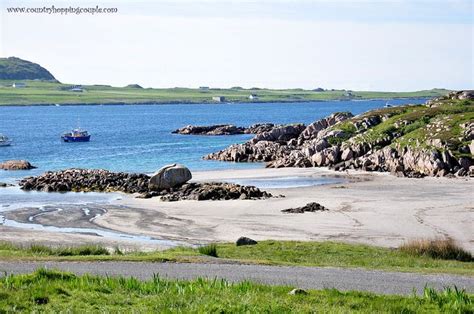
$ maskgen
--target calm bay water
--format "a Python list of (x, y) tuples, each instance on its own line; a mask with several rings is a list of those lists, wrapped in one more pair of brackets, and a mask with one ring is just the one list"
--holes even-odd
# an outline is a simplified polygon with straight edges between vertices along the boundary
[[(165, 164), (174, 163), (183, 163), (193, 170), (204, 170), (236, 168), (263, 167), (261, 164), (242, 164), (201, 160), (203, 155), (222, 149), (231, 144), (248, 140), (253, 135), (215, 136), (190, 136), (171, 134), (171, 131), (188, 124), (201, 125), (228, 123), (243, 126), (261, 122), (288, 123), (302, 122), (307, 124), (337, 111), (350, 111), (355, 114), (386, 105), (386, 100), (374, 100), (370, 101), (337, 101), (302, 103), (202, 104), (113, 106), (59, 106), (0, 107), (0, 131), (14, 140), (13, 146), (0, 148), (0, 161), (11, 159), (26, 159), (39, 168), (28, 172), (0, 172), (0, 181), (10, 181), (26, 176), (38, 174), (48, 170), (56, 170), (74, 167), (91, 168), (103, 168), (115, 171), (140, 172), (153, 172)], [(60, 134), (76, 126), (79, 120), (82, 128), (88, 129), (92, 136), (90, 143), (64, 143), (60, 141)], [(422, 103), (426, 99), (404, 99), (402, 100), (390, 100), (390, 104)]]

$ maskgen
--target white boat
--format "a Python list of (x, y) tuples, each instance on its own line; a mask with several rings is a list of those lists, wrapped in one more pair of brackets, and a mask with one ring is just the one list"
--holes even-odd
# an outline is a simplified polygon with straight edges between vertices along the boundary
[(9, 138), (1, 134), (0, 135), (0, 147), (6, 146), (10, 146), (12, 142)]

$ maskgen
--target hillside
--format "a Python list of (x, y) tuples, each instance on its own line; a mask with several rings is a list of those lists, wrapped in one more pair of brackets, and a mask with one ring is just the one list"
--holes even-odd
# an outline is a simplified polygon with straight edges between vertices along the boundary
[(432, 100), (422, 105), (410, 105), (378, 109), (354, 117), (351, 113), (337, 113), (306, 126), (298, 125), (279, 126), (270, 131), (258, 134), (247, 143), (234, 145), (204, 157), (208, 159), (243, 162), (262, 161), (268, 162), (266, 167), (310, 167), (329, 166), (337, 170), (356, 169), (371, 171), (386, 171), (405, 176), (442, 176), (453, 174), (460, 176), (474, 176), (474, 91), (453, 92)]
[[(347, 97), (344, 90), (332, 90), (318, 91), (294, 89), (266, 89), (254, 88), (250, 89), (236, 88), (211, 88), (207, 89), (199, 88), (140, 88), (136, 86), (116, 87), (104, 85), (81, 85), (83, 92), (70, 91), (72, 86), (79, 86), (75, 84), (63, 84), (53, 81), (22, 80), (26, 84), (26, 88), (11, 88), (15, 80), (0, 80), (0, 105), (52, 105), (57, 104), (64, 105), (87, 104), (150, 104), (173, 103), (216, 103), (212, 97), (221, 96), (225, 97), (224, 102), (240, 103), (245, 102), (252, 102), (256, 103), (263, 102), (269, 103), (274, 102), (298, 102), (336, 100), (390, 99), (399, 98), (431, 98), (440, 96), (450, 92), (443, 89), (436, 89), (408, 92), (353, 91), (351, 97)], [(258, 99), (249, 99), (249, 95), (257, 95)]]
[(47, 70), (38, 64), (18, 58), (14, 57), (10, 57), (8, 58), (0, 58), (0, 80), (56, 80), (54, 76)]

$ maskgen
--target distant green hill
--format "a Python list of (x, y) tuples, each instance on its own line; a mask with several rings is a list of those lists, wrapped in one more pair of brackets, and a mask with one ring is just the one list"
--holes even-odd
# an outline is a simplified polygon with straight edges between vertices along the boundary
[(35, 63), (18, 58), (14, 57), (10, 57), (8, 58), (0, 58), (0, 79), (3, 80), (56, 80), (54, 76), (47, 70), (39, 65)]

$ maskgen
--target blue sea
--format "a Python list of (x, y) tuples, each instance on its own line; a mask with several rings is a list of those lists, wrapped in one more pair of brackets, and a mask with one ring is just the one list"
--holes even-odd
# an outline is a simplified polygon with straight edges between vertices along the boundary
[[(371, 109), (382, 107), (386, 104), (387, 100), (374, 100), (370, 101), (337, 101), (294, 103), (205, 104), (136, 105), (132, 106), (46, 106), (0, 107), (0, 131), (14, 140), (12, 147), (0, 147), (0, 161), (12, 159), (26, 159), (39, 168), (29, 171), (10, 172), (4, 171), (0, 172), (0, 182), (11, 182), (24, 176), (35, 175), (48, 170), (56, 170), (74, 167), (89, 168), (101, 168), (117, 171), (152, 173), (167, 163), (183, 163), (192, 170), (208, 170), (238, 168), (263, 167), (263, 164), (232, 163), (202, 160), (201, 156), (220, 150), (234, 143), (245, 142), (253, 135), (215, 136), (195, 136), (171, 134), (173, 130), (189, 124), (198, 125), (224, 124), (229, 123), (242, 126), (263, 122), (282, 123), (309, 123), (338, 111), (350, 111), (355, 115)], [(91, 141), (87, 143), (64, 143), (60, 141), (60, 134), (77, 126), (79, 120), (81, 127), (86, 129), (92, 134)], [(399, 99), (388, 101), (393, 105), (412, 103), (423, 103), (427, 99)]]
[[(50, 170), (57, 170), (75, 167), (86, 168), (100, 168), (117, 171), (152, 173), (166, 164), (181, 163), (193, 170), (208, 170), (264, 167), (263, 163), (234, 163), (202, 160), (202, 156), (222, 149), (232, 144), (248, 141), (253, 135), (215, 136), (195, 136), (171, 134), (173, 130), (188, 125), (234, 124), (238, 126), (248, 126), (255, 123), (270, 122), (279, 124), (292, 123), (310, 123), (338, 111), (351, 111), (354, 115), (386, 105), (386, 100), (366, 101), (337, 101), (294, 103), (203, 104), (188, 104), (116, 106), (46, 106), (0, 107), (0, 132), (13, 139), (13, 146), (0, 148), (0, 161), (15, 159), (26, 159), (39, 168), (28, 171), (0, 171), (0, 182), (14, 183), (23, 177), (37, 175)], [(124, 196), (117, 193), (63, 193), (25, 192), (16, 186), (0, 189), (0, 225), (37, 230), (47, 230), (57, 232), (85, 232), (76, 228), (71, 229), (20, 223), (7, 220), (1, 213), (20, 208), (54, 206), (60, 210), (64, 206), (88, 206), (92, 204), (105, 204)], [(264, 189), (280, 187), (294, 187), (333, 183), (338, 183), (336, 178), (287, 177), (283, 178), (239, 180), (232, 181), (241, 184), (254, 185)], [(92, 136), (89, 143), (64, 143), (59, 140), (61, 134), (77, 126), (79, 119), (81, 127), (88, 130)], [(400, 99), (388, 101), (393, 105), (424, 103), (427, 99)], [(103, 237), (123, 237), (124, 235), (100, 231), (96, 234)], [(146, 239), (139, 235), (125, 235), (129, 238), (138, 241), (163, 241)]]

